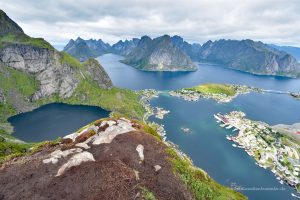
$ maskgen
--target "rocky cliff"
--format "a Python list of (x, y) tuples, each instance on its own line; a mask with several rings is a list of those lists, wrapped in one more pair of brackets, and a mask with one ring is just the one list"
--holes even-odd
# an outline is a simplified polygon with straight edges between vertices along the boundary
[(111, 51), (111, 47), (108, 43), (104, 43), (101, 39), (97, 40), (90, 39), (88, 40), (83, 40), (83, 39), (79, 37), (74, 41), (72, 38), (69, 42), (64, 48), (63, 51), (64, 51), (68, 53), (82, 62), (85, 61), (90, 58), (94, 58), (99, 56), (105, 53), (107, 53)]
[(189, 56), (184, 53), (181, 49), (177, 47), (173, 44), (170, 36), (166, 35), (159, 37), (152, 40), (149, 36), (143, 36), (136, 47), (127, 55), (123, 61), (125, 63), (133, 66), (139, 69), (150, 71), (194, 71), (198, 69), (193, 63), (189, 57)]
[(210, 41), (206, 42), (201, 48), (198, 55), (198, 59), (203, 61), (207, 61), (219, 63), (223, 64), (227, 67), (248, 72), (257, 74), (274, 75), (279, 75), (297, 77), (300, 75), (300, 65), (293, 56), (282, 51), (279, 51), (261, 42), (257, 42), (250, 40), (219, 40), (214, 42)]
[[(66, 54), (57, 51), (48, 43), (41, 39), (31, 38), (23, 33), (13, 21), (2, 11), (0, 23), (3, 24), (11, 24), (4, 27), (0, 26), (0, 32), (2, 33), (8, 30), (6, 27), (17, 27), (13, 31), (1, 36), (0, 41), (0, 62), (1, 64), (26, 73), (31, 74), (39, 81), (40, 85), (39, 90), (34, 93), (31, 100), (36, 100), (56, 94), (57, 94), (62, 98), (66, 98), (71, 96), (78, 84), (82, 78), (81, 74), (86, 70), (81, 67), (79, 63), (73, 62), (73, 58)], [(98, 75), (96, 80), (101, 88), (109, 88), (113, 86), (108, 76), (102, 67), (94, 61), (90, 61), (84, 65), (90, 73), (96, 73), (92, 76)], [(20, 30), (16, 35), (16, 30)]]

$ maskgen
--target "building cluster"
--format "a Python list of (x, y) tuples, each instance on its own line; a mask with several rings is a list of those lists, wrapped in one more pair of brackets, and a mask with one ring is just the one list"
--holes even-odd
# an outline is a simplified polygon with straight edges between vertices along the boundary
[(272, 129), (268, 124), (261, 122), (253, 121), (246, 118), (244, 112), (234, 111), (224, 115), (220, 114), (216, 114), (215, 117), (222, 127), (229, 129), (238, 130), (238, 134), (234, 136), (230, 135), (226, 138), (240, 145), (237, 147), (243, 148), (250, 156), (254, 157), (259, 167), (268, 168), (276, 175), (281, 184), (285, 183), (288, 184), (299, 189), (300, 183), (300, 144), (291, 138)]

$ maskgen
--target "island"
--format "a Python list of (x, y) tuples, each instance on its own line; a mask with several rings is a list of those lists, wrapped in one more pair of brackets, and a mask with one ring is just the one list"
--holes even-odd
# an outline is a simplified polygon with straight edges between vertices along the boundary
[(256, 88), (244, 85), (233, 85), (227, 84), (209, 83), (205, 83), (207, 84), (202, 84), (194, 87), (181, 89), (182, 90), (171, 91), (168, 93), (172, 96), (176, 96), (188, 101), (197, 101), (201, 98), (213, 99), (219, 103), (227, 103), (231, 101), (239, 95), (242, 94), (246, 94), (250, 92), (262, 92), (263, 90)]
[(270, 169), (277, 177), (281, 184), (285, 183), (295, 188), (299, 193), (300, 191), (300, 142), (289, 136), (283, 133), (278, 131), (266, 123), (247, 119), (245, 113), (238, 111), (233, 111), (223, 115), (219, 113), (214, 115), (221, 127), (234, 131), (238, 131), (238, 135), (227, 135), (226, 138), (238, 144), (239, 145), (233, 144), (233, 146), (243, 148), (247, 153), (247, 154), (255, 159), (257, 164), (261, 167)]

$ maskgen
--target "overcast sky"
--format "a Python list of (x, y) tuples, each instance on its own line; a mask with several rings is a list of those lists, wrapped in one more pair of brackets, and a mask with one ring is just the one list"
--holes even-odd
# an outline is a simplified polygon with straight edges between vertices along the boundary
[(109, 43), (114, 43), (121, 39), (136, 37), (147, 35), (154, 37), (164, 34), (179, 35), (189, 42), (197, 42), (202, 43), (210, 39), (213, 40), (224, 38), (229, 39), (243, 39), (247, 38), (275, 44), (300, 46), (300, 0), (181, 0), (122, 0), (13, 0), (0, 0), (0, 8), (4, 10), (9, 16), (19, 24), (28, 35), (35, 37), (42, 37), (55, 45), (63, 44), (67, 43), (70, 38), (76, 38), (79, 36), (85, 39), (92, 38), (100, 38)]

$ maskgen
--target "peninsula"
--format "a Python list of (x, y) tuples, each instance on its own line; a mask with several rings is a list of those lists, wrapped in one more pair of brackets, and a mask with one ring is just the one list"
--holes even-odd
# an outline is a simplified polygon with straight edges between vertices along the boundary
[(238, 144), (240, 146), (232, 145), (235, 147), (243, 148), (250, 156), (254, 158), (259, 166), (270, 169), (277, 177), (281, 184), (285, 183), (295, 188), (300, 193), (300, 144), (299, 140), (296, 140), (288, 135), (282, 133), (265, 123), (251, 120), (245, 117), (245, 113), (238, 111), (234, 111), (223, 115), (219, 113), (214, 115), (221, 127), (223, 127), (229, 130), (238, 131), (238, 135), (227, 135), (226, 138)]

